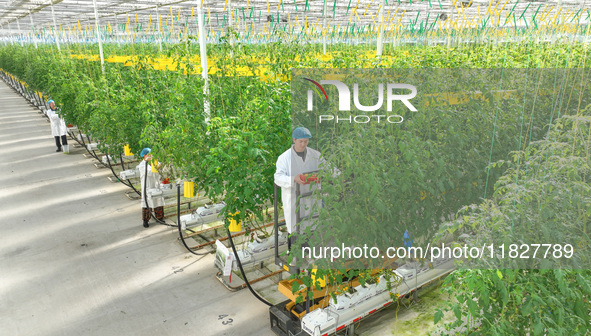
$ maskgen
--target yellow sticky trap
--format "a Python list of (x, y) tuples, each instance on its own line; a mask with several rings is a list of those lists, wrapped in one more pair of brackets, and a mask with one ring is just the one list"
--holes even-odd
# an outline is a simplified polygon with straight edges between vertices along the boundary
[(316, 278), (316, 273), (317, 269), (315, 267), (311, 272), (311, 278), (313, 286), (314, 289), (316, 285), (317, 282), (321, 288), (327, 287), (326, 286), (326, 281), (324, 277), (322, 278)]
[(154, 173), (158, 173), (158, 171), (156, 167), (158, 167), (158, 161), (157, 159), (153, 159), (152, 162), (151, 167), (151, 171)]
[(230, 214), (229, 219), (229, 223), (230, 223), (228, 228), (230, 232), (238, 232), (242, 231), (241, 222), (240, 220), (235, 220), (233, 216), (235, 216), (239, 214), (241, 212), (237, 212), (233, 214)]
[(184, 197), (187, 198), (193, 198), (194, 196), (194, 182), (185, 181), (184, 184)]
[(124, 155), (126, 156), (130, 156), (134, 154), (132, 153), (128, 144), (127, 143), (124, 147)]

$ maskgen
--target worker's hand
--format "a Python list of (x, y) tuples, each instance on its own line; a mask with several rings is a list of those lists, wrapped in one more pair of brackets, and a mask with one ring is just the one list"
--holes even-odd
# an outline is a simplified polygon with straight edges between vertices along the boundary
[(294, 181), (297, 183), (301, 185), (305, 185), (306, 184), (304, 180), (302, 178), (303, 175), (301, 174), (299, 174), (295, 176)]

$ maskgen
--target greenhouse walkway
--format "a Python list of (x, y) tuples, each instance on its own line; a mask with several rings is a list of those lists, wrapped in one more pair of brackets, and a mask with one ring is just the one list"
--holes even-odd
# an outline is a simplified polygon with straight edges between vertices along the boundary
[(123, 194), (128, 188), (121, 184), (108, 182), (109, 170), (95, 168), (90, 160), (82, 157), (83, 149), (73, 149), (70, 155), (55, 152), (55, 146), (47, 120), (4, 83), (0, 82), (0, 335), (21, 336), (121, 335), (273, 335), (269, 327), (268, 307), (256, 300), (247, 290), (231, 293), (216, 280), (212, 254), (198, 257), (187, 252), (177, 241), (177, 230), (161, 225), (152, 225), (147, 230), (141, 226), (140, 201), (131, 201)]

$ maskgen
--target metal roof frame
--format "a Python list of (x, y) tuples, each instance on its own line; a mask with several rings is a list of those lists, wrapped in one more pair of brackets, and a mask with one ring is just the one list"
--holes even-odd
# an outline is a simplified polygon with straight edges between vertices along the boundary
[[(357, 27), (376, 26), (377, 14), (382, 0), (175, 0), (171, 1), (145, 0), (97, 0), (97, 9), (101, 26), (115, 27), (129, 23), (137, 27), (136, 23), (145, 29), (149, 23), (153, 29), (156, 22), (157, 6), (161, 16), (163, 25), (173, 14), (176, 26), (184, 28), (186, 24), (192, 32), (197, 32), (197, 24), (193, 10), (201, 4), (206, 20), (206, 29), (222, 29), (228, 25), (228, 16), (233, 16), (235, 29), (242, 32), (250, 30), (261, 31), (275, 25), (278, 17), (281, 24), (292, 23), (297, 19), (300, 24), (306, 22), (311, 25), (322, 24), (325, 17), (327, 26), (342, 27), (353, 25)], [(464, 18), (483, 16), (489, 11), (504, 12), (500, 15), (506, 23), (511, 18), (510, 13), (514, 15), (515, 23), (523, 18), (530, 18), (544, 15), (546, 21), (563, 16), (568, 13), (568, 20), (576, 16), (578, 24), (586, 24), (590, 22), (591, 12), (587, 8), (591, 4), (591, 0), (553, 0), (549, 1), (519, 0), (384, 0), (384, 19), (405, 25), (427, 22), (431, 24)], [(51, 0), (0, 0), (0, 34), (21, 35), (26, 34), (53, 26), (51, 11)], [(76, 29), (79, 23), (82, 27), (95, 24), (94, 8), (92, 0), (53, 0), (56, 23), (63, 29)], [(326, 14), (322, 11), (326, 3)]]

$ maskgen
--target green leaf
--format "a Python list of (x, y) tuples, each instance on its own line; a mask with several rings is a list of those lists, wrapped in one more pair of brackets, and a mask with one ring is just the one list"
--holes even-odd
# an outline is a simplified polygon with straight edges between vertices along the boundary
[(300, 287), (298, 282), (296, 281), (295, 280), (292, 284), (292, 289), (291, 289), (294, 294), (299, 290), (299, 286)]
[(439, 309), (435, 312), (434, 317), (434, 324), (437, 324), (444, 316), (443, 312)]
[(522, 310), (522, 315), (527, 316), (531, 314), (532, 310), (532, 301), (531, 299), (527, 299), (526, 303), (523, 305)]
[(576, 300), (574, 307), (575, 314), (585, 321), (588, 321), (590, 317), (588, 311), (585, 306), (581, 299), (577, 299), (579, 300)]
[(502, 272), (499, 270), (497, 270), (496, 273), (500, 280), (501, 279), (502, 281), (503, 277)]
[(500, 283), (499, 282), (498, 287), (503, 304), (507, 304), (507, 303), (509, 300), (509, 294), (506, 287), (503, 283)]
[(479, 312), (479, 310), (476, 302), (472, 300), (467, 300), (467, 304), (471, 315), (475, 317), (480, 315)]

